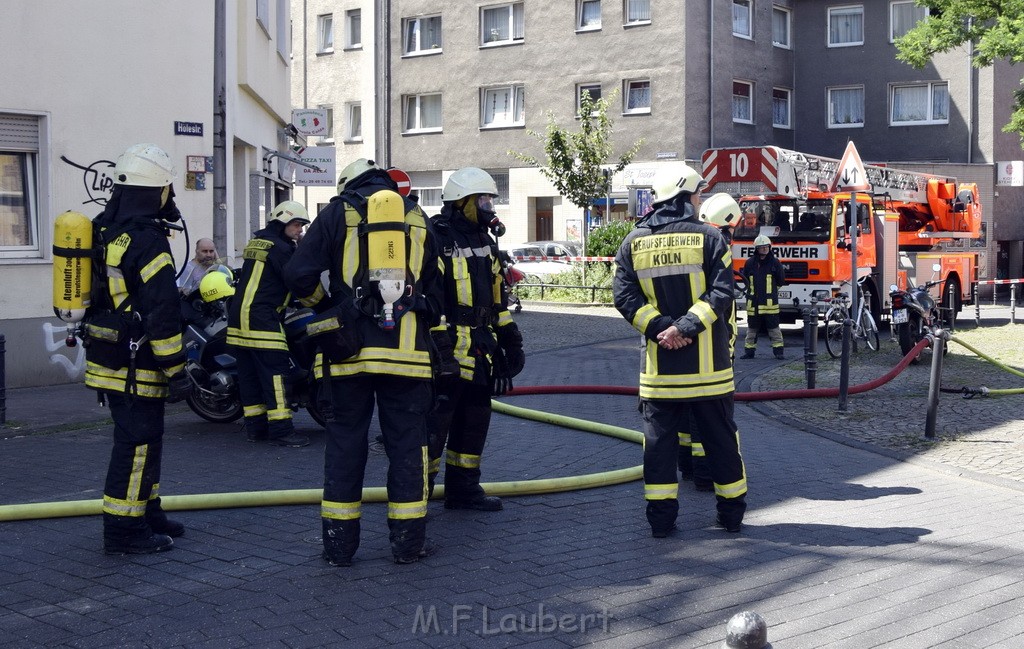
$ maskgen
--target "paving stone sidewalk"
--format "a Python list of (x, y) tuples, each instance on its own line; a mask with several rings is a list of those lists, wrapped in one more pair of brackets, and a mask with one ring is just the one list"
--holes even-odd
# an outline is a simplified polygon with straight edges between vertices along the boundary
[[(713, 527), (713, 496), (681, 486), (680, 532), (669, 539), (651, 539), (643, 514), (642, 486), (635, 482), (584, 490), (505, 498), (505, 510), (493, 514), (450, 511), (431, 503), (428, 530), (440, 552), (411, 567), (391, 563), (383, 503), (364, 507), (362, 545), (352, 569), (333, 569), (321, 561), (317, 504), (188, 510), (176, 514), (189, 528), (171, 552), (130, 559), (100, 553), (100, 520), (94, 516), (0, 522), (0, 647), (487, 647), (491, 646), (721, 648), (727, 619), (741, 610), (756, 610), (767, 620), (775, 649), (890, 647), (968, 649), (1019, 647), (1024, 638), (1018, 612), (1024, 593), (1024, 516), (1017, 491), (967, 472), (956, 476), (932, 461), (917, 463), (803, 430), (796, 415), (767, 416), (760, 406), (738, 403), (737, 415), (751, 490), (744, 533), (732, 536)], [(109, 450), (109, 430), (91, 394), (79, 385), (7, 391), (10, 426), (0, 428), (0, 505), (99, 498)], [(324, 433), (302, 412), (296, 422), (314, 441), (304, 450), (246, 444), (237, 425), (206, 424), (180, 404), (169, 407), (161, 491), (168, 495), (318, 488), (322, 481)], [(518, 385), (637, 385), (639, 337), (615, 313), (587, 309), (556, 313), (530, 304), (517, 317), (527, 339), (528, 363)], [(631, 442), (495, 414), (483, 468), (485, 481), (508, 481), (595, 473), (639, 465), (640, 448)], [(511, 404), (636, 429), (641, 425), (634, 397), (567, 394), (508, 398)], [(785, 365), (765, 357), (738, 368), (740, 389)], [(367, 485), (382, 485), (386, 461), (375, 447), (367, 469)], [(787, 329), (787, 354), (798, 353), (800, 333)]]

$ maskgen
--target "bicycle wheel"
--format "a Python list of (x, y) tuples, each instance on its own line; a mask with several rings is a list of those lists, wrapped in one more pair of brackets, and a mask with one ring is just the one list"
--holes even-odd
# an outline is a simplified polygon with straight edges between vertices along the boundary
[(862, 312), (862, 321), (859, 333), (863, 336), (868, 347), (873, 351), (878, 351), (880, 347), (880, 338), (878, 328), (872, 316), (868, 310), (864, 309)]
[(828, 352), (832, 358), (840, 358), (842, 351), (843, 325), (844, 315), (835, 310), (830, 309), (826, 314), (825, 341), (825, 345)]

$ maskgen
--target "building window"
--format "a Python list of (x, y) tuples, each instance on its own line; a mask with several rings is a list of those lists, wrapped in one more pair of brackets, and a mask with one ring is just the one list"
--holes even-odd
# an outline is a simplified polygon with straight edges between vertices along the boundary
[(862, 45), (864, 41), (863, 6), (858, 5), (854, 6), (837, 7), (828, 9), (828, 43), (830, 47)]
[(772, 15), (772, 41), (774, 46), (785, 48), (791, 48), (790, 38), (791, 12), (787, 9), (776, 6), (774, 5)]
[(862, 86), (855, 87), (842, 87), (828, 88), (828, 128), (862, 127), (864, 123), (864, 90)]
[(600, 0), (577, 0), (577, 9), (576, 30), (599, 30), (601, 27), (601, 4)]
[(269, 38), (270, 32), (269, 0), (256, 0), (256, 19)]
[(919, 22), (927, 18), (928, 14), (928, 8), (919, 6), (912, 0), (907, 1), (895, 1), (890, 4), (890, 41), (894, 41), (898, 38), (904, 35)]
[(945, 124), (949, 122), (949, 95), (947, 82), (892, 86), (891, 125)]
[(333, 14), (319, 15), (317, 21), (317, 31), (318, 35), (317, 50), (318, 53), (329, 53), (334, 51)]
[(650, 80), (627, 80), (624, 84), (624, 114), (633, 114), (650, 113), (651, 109), (651, 87)]
[(501, 171), (487, 170), (489, 174), (494, 179), (496, 187), (499, 195), (492, 200), (495, 205), (509, 205), (509, 174), (507, 170)]
[(38, 257), (39, 246), (38, 231), (39, 198), (37, 174), (39, 165), (40, 117), (0, 113), (0, 257), (25, 256), (26, 252)]
[(347, 38), (346, 45), (347, 48), (361, 48), (361, 11), (360, 9), (346, 11)]
[(733, 81), (733, 93), (732, 114), (734, 122), (747, 123), (753, 123), (753, 108), (752, 104), (753, 92), (753, 83), (744, 81)]
[[(577, 84), (576, 101), (576, 112), (577, 116), (581, 114), (582, 106), (582, 101), (584, 93), (589, 93), (590, 99), (595, 103), (600, 100), (602, 95), (600, 83), (584, 83), (582, 84)], [(591, 112), (592, 115), (597, 114), (596, 109)]]
[(748, 38), (752, 38), (752, 0), (733, 0), (732, 7), (732, 26), (733, 35)]
[(772, 95), (773, 126), (779, 128), (791, 128), (791, 90), (780, 88), (773, 88)]
[(513, 43), (524, 39), (524, 13), (523, 2), (514, 3), (481, 8), (481, 44), (486, 45)]
[[(410, 193), (419, 196), (419, 204), (424, 210), (431, 211), (439, 211), (442, 206), (442, 187), (413, 187)], [(427, 208), (435, 208), (429, 210)]]
[(291, 50), (289, 38), (290, 26), (290, 22), (288, 0), (277, 0), (276, 19), (276, 32), (277, 50), (279, 54), (286, 62), (290, 61)]
[(412, 95), (404, 96), (403, 107), (404, 112), (403, 119), (403, 132), (432, 131), (441, 131), (441, 93), (434, 94)]
[(361, 106), (361, 102), (353, 102), (346, 104), (347, 123), (345, 139), (348, 141), (362, 141)]
[(333, 142), (335, 138), (334, 127), (334, 117), (333, 108), (325, 105), (319, 105), (318, 108), (326, 111), (326, 119), (325, 121), (326, 133), (319, 138), (321, 143)]
[(441, 16), (411, 18), (404, 21), (404, 38), (403, 53), (407, 55), (419, 53), (435, 53), (440, 52), (442, 47)]
[(525, 91), (524, 86), (518, 85), (495, 88), (482, 89), (481, 126), (486, 127), (500, 127), (521, 126), (525, 125), (524, 109)]
[(625, 0), (624, 13), (626, 24), (647, 23), (651, 22), (650, 4), (650, 0)]

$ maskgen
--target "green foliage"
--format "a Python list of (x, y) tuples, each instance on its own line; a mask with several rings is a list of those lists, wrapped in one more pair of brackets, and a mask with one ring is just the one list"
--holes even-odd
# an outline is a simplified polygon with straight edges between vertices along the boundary
[[(931, 15), (896, 41), (898, 59), (920, 69), (929, 64), (934, 54), (948, 51), (970, 42), (975, 43), (973, 65), (980, 68), (992, 65), (995, 60), (1004, 58), (1013, 63), (1024, 62), (1024, 0), (917, 0), (917, 4), (928, 8)], [(1024, 89), (1015, 92), (1015, 107), (1009, 123), (1003, 127), (1004, 132), (1017, 132), (1024, 143)]]
[(587, 256), (601, 256), (614, 257), (617, 253), (622, 242), (634, 226), (632, 222), (620, 221), (615, 221), (593, 229), (587, 238)]
[[(590, 209), (595, 198), (605, 195), (610, 189), (611, 174), (605, 175), (601, 169), (613, 155), (613, 149), (610, 139), (612, 122), (607, 113), (611, 98), (593, 101), (586, 90), (581, 97), (580, 111), (577, 117), (579, 130), (573, 131), (560, 127), (551, 111), (547, 112), (547, 125), (545, 133), (527, 131), (543, 144), (546, 158), (545, 163), (533, 156), (511, 150), (506, 153), (518, 160), (539, 168), (542, 174), (553, 184), (560, 194), (581, 209)], [(643, 140), (635, 142), (629, 150), (621, 155), (611, 169), (611, 173), (619, 172), (634, 158)]]
[[(521, 299), (530, 300), (542, 300), (546, 302), (563, 302), (583, 304), (612, 304), (612, 286), (613, 264), (609, 262), (595, 262), (586, 264), (586, 280), (583, 279), (583, 263), (574, 263), (570, 271), (545, 278), (543, 290), (539, 287), (529, 287), (517, 286), (516, 291)], [(525, 280), (530, 283), (539, 283), (531, 279)]]

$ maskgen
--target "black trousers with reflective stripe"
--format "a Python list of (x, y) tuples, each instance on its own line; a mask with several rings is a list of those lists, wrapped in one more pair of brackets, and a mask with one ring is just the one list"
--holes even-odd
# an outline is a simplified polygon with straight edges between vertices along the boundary
[[(123, 540), (129, 538), (148, 538), (152, 533), (147, 521), (152, 517), (163, 517), (158, 500), (150, 501), (154, 485), (159, 483), (160, 477), (165, 404), (163, 400), (131, 398), (119, 393), (105, 393), (114, 424), (113, 442), (104, 489), (104, 537), (111, 540)], [(146, 503), (144, 515), (134, 510), (130, 515), (116, 515), (106, 511), (108, 499), (112, 502), (109, 508), (131, 508), (131, 503)]]
[(247, 432), (251, 435), (259, 435), (266, 431), (270, 438), (284, 437), (294, 432), (292, 413), (289, 407), (289, 387), (285, 382), (292, 370), (289, 353), (278, 350), (260, 350), (232, 346), (232, 351), (235, 355), (238, 369), (239, 393), (243, 407), (262, 406), (266, 408), (268, 415), (252, 416), (246, 417)]
[[(692, 418), (699, 423), (701, 439), (705, 452), (712, 480), (717, 485), (729, 485), (745, 479), (745, 472), (737, 438), (737, 428), (733, 417), (734, 401), (732, 394), (718, 399), (695, 401), (646, 400), (642, 402), (644, 422), (644, 485), (678, 485), (677, 466), (679, 449), (678, 431), (685, 430)], [(647, 518), (653, 530), (664, 530), (674, 525), (678, 512), (678, 497), (647, 501)], [(746, 508), (744, 495), (728, 498), (716, 495), (716, 506), (719, 514), (727, 521), (741, 521)]]
[[(433, 401), (433, 389), (429, 381), (386, 375), (360, 375), (347, 378), (335, 378), (330, 381), (333, 415), (326, 424), (324, 500), (339, 503), (360, 502), (368, 453), (368, 435), (375, 403), (389, 463), (387, 479), (388, 500), (392, 503), (411, 503), (426, 500), (425, 451), (427, 444), (426, 418)], [(425, 515), (414, 518), (388, 518), (392, 552), (397, 556), (407, 556), (421, 550), (425, 539)], [(358, 525), (339, 525), (336, 532), (342, 535), (359, 534)], [(338, 539), (347, 547), (358, 545), (358, 539)]]
[[(453, 456), (451, 463), (446, 463), (444, 481), (446, 498), (467, 499), (482, 494), (480, 460), (486, 441), (492, 412), (490, 386), (453, 379), (442, 387), (437, 406), (428, 419), (428, 428), (430, 436), (430, 459), (432, 465), (444, 455), (445, 446)], [(430, 484), (432, 489), (437, 473), (430, 473)]]

